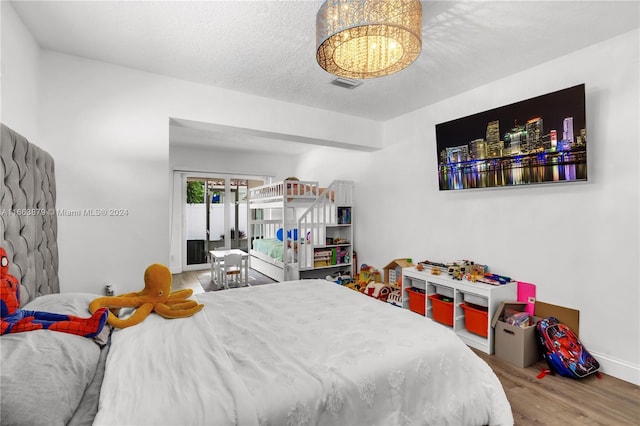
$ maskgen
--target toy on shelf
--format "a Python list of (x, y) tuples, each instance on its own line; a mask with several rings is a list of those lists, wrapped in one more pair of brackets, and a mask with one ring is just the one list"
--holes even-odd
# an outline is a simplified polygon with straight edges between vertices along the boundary
[(471, 274), (474, 266), (474, 262), (467, 260), (458, 260), (460, 261), (455, 261), (447, 265), (448, 266), (447, 273), (455, 279), (461, 280), (465, 274)]
[(428, 268), (432, 275), (440, 275), (443, 270), (446, 274), (448, 267), (445, 263), (434, 262), (427, 260), (423, 261), (418, 263), (416, 267), (417, 270), (424, 270)]
[(487, 265), (473, 264), (471, 270), (463, 274), (463, 279), (473, 282), (479, 281), (485, 274), (488, 269)]
[(431, 275), (439, 275), (444, 272), (451, 276), (455, 280), (467, 280), (471, 282), (479, 282), (494, 285), (503, 285), (513, 281), (510, 277), (489, 273), (489, 269), (487, 265), (483, 265), (469, 260), (460, 260), (447, 263), (442, 263), (426, 260), (418, 263), (416, 270), (425, 270), (429, 267)]
[(477, 279), (477, 281), (488, 284), (495, 285), (503, 285), (513, 281), (510, 277), (500, 275), (491, 273), (485, 273), (484, 275)]

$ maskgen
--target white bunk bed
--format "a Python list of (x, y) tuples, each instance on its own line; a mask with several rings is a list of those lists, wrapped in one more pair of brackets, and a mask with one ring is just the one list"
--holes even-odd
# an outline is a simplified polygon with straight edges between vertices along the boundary
[(317, 181), (301, 181), (294, 178), (290, 178), (283, 181), (249, 189), (249, 207), (250, 211), (249, 236), (250, 267), (278, 281), (287, 281), (300, 279), (300, 271), (313, 269), (313, 244), (318, 241), (324, 241), (327, 225), (335, 223), (337, 219), (337, 206), (351, 205), (353, 200), (353, 183), (346, 181), (335, 181), (327, 188), (320, 187)]

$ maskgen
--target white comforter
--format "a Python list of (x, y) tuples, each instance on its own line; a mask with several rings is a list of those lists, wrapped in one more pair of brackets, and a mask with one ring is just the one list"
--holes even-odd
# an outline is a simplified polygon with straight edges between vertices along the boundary
[(511, 410), (501, 385), (491, 369), (448, 329), (419, 315), (376, 300), (324, 280), (309, 280), (205, 293), (196, 298), (207, 307), (191, 318), (167, 320), (153, 314), (140, 325), (113, 332), (96, 425), (384, 425), (454, 425), (513, 424)]

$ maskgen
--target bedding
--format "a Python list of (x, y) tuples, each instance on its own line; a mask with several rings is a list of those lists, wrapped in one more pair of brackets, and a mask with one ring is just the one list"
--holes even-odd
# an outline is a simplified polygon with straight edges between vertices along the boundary
[[(104, 327), (103, 332), (93, 340), (80, 336), (46, 330), (41, 330), (3, 335), (0, 347), (2, 363), (0, 383), (1, 389), (1, 420), (3, 425), (42, 425), (91, 424), (91, 420), (97, 411), (97, 394), (101, 377), (95, 375), (100, 369), (100, 361), (104, 362), (110, 328)], [(78, 316), (87, 316), (89, 302), (95, 298), (95, 294), (67, 293), (40, 296), (26, 304), (24, 308), (30, 310), (38, 310)]]
[(262, 239), (254, 239), (252, 243), (253, 245), (253, 249), (268, 256), (273, 259), (276, 259), (282, 261), (284, 260), (283, 254), (284, 250), (284, 246), (283, 241), (276, 238), (264, 238)]
[(195, 296), (206, 307), (193, 317), (169, 321), (154, 315), (138, 326), (114, 331), (100, 396), (100, 408), (95, 420), (96, 425), (130, 424), (299, 425), (500, 424), (514, 424), (510, 407), (500, 383), (488, 365), (472, 352), (451, 330), (415, 313), (376, 300), (324, 280), (304, 280), (206, 293)]

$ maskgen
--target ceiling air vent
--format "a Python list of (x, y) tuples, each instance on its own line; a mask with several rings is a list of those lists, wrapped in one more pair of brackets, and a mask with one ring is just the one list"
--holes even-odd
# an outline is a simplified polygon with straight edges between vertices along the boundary
[(344, 88), (349, 89), (353, 89), (361, 85), (362, 83), (361, 81), (349, 79), (341, 77), (335, 77), (331, 82), (331, 84)]

